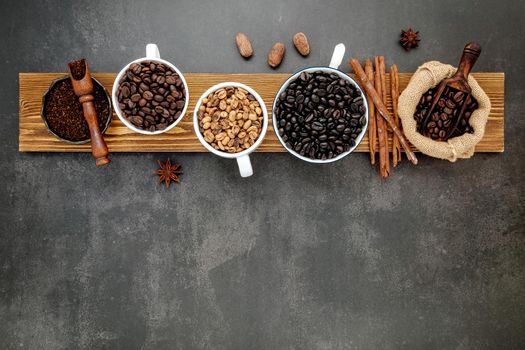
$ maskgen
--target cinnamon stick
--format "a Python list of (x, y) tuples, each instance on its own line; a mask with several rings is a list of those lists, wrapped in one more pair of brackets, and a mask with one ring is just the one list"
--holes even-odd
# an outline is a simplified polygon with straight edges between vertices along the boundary
[[(378, 138), (379, 148), (379, 173), (382, 178), (390, 177), (390, 168), (388, 144), (387, 122), (381, 117), (379, 110), (376, 113), (376, 118)], [(378, 94), (381, 98), (382, 102), (386, 105), (386, 94), (385, 71), (384, 58), (381, 56), (375, 56), (375, 86)]]
[[(368, 132), (369, 140), (370, 159), (373, 166), (376, 162), (375, 158), (377, 142), (377, 131), (376, 122), (375, 107), (372, 100), (368, 94), (366, 94), (369, 116)], [(365, 71), (367, 76), (369, 80), (373, 81), (374, 77), (373, 62), (369, 59), (365, 59)]]
[[(400, 129), (400, 125), (398, 111), (399, 87), (399, 82), (398, 69), (396, 64), (393, 64), (390, 68), (391, 95), (392, 100), (393, 114), (395, 125)], [(392, 149), (392, 156), (393, 166), (396, 167), (401, 160), (401, 147), (399, 141), (399, 139), (396, 134), (393, 134)]]
[(358, 61), (353, 58), (349, 62), (357, 76), (361, 81), (366, 91), (370, 96), (376, 108), (380, 113), (383, 118), (388, 122), (391, 127), (393, 131), (398, 137), (402, 147), (404, 149), (408, 159), (415, 165), (418, 163), (417, 158), (403, 135), (400, 130), (395, 124), (393, 119), (385, 105), (384, 105), (380, 96), (371, 83), (368, 79), (365, 72)]

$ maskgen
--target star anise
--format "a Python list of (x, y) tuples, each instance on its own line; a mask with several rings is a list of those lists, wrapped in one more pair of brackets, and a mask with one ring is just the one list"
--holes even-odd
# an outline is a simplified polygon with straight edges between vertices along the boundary
[(413, 48), (417, 48), (419, 45), (419, 31), (414, 32), (412, 28), (410, 28), (406, 31), (402, 29), (400, 37), (400, 43), (403, 48), (407, 51), (411, 50)]
[(155, 172), (159, 177), (159, 183), (165, 182), (167, 188), (169, 188), (171, 181), (179, 183), (180, 181), (180, 177), (179, 175), (183, 174), (182, 171), (181, 165), (179, 164), (172, 165), (169, 158), (165, 163), (158, 161), (160, 169), (156, 170)]

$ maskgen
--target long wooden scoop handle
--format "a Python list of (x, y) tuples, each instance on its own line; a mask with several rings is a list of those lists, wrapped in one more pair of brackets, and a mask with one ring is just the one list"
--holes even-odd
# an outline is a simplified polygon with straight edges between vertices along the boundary
[(383, 118), (386, 120), (398, 138), (402, 146), (406, 153), (408, 159), (415, 165), (417, 165), (418, 161), (415, 155), (411, 149), (403, 134), (396, 125), (386, 106), (383, 103), (380, 97), (375, 89), (369, 80), (365, 72), (357, 59), (352, 58), (349, 62), (357, 76), (363, 84), (366, 91)]
[(110, 163), (108, 156), (108, 148), (102, 136), (98, 123), (96, 110), (93, 102), (94, 98), (93, 93), (94, 89), (89, 67), (85, 59), (80, 59), (69, 63), (68, 66), (70, 72), (70, 76), (74, 92), (79, 98), (79, 102), (82, 104), (84, 117), (88, 125), (90, 131), (92, 151), (92, 155), (95, 157), (97, 166), (101, 166)]
[(471, 70), (472, 69), (481, 53), (481, 46), (476, 43), (468, 43), (464, 48), (460, 61), (457, 71), (455, 75), (456, 78), (462, 77), (466, 80)]
[(94, 99), (93, 95), (84, 95), (79, 98), (79, 100), (82, 104), (84, 116), (88, 124), (90, 132), (92, 153), (93, 156), (96, 160), (96, 166), (101, 166), (110, 163), (110, 159), (108, 157), (109, 152), (106, 144), (102, 136), (98, 123), (97, 116), (95, 108), (93, 101)]

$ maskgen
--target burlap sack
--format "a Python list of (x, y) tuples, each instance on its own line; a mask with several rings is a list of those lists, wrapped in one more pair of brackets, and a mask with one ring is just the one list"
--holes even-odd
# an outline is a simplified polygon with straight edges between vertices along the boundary
[(483, 137), (491, 106), (490, 99), (481, 88), (471, 74), (468, 79), (468, 83), (472, 89), (472, 94), (478, 102), (478, 109), (474, 111), (470, 119), (470, 124), (474, 131), (472, 134), (466, 133), (461, 136), (449, 139), (447, 142), (435, 141), (422, 135), (416, 131), (416, 122), (413, 116), (422, 95), (431, 88), (439, 84), (442, 80), (451, 76), (457, 71), (455, 67), (435, 61), (431, 61), (420, 66), (412, 77), (407, 87), (400, 96), (399, 101), (399, 114), (405, 136), (418, 150), (427, 155), (437, 158), (445, 159), (454, 162), (459, 158), (469, 158), (473, 155), (475, 147)]

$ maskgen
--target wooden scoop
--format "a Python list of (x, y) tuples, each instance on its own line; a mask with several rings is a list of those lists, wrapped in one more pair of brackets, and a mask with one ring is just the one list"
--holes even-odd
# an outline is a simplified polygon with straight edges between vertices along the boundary
[[(459, 124), (462, 118), (471, 95), (471, 88), (468, 83), (468, 75), (476, 62), (481, 52), (481, 48), (479, 44), (475, 43), (468, 43), (464, 48), (458, 68), (455, 74), (451, 77), (443, 80), (440, 84), (434, 96), (431, 106), (419, 128), (419, 132), (424, 134), (433, 114), (440, 109), (438, 103), (440, 99), (449, 100), (453, 105), (453, 113), (450, 125), (445, 132), (445, 136), (440, 139), (445, 142), (453, 133)], [(446, 96), (445, 92), (449, 92), (451, 96)], [(452, 94), (458, 97), (452, 98)]]
[(110, 163), (110, 159), (108, 157), (108, 148), (104, 140), (98, 124), (97, 113), (93, 102), (94, 98), (93, 93), (94, 88), (88, 65), (84, 59), (68, 62), (68, 66), (73, 89), (83, 108), (83, 113), (88, 125), (90, 132), (92, 155), (95, 157), (97, 166), (101, 166)]

